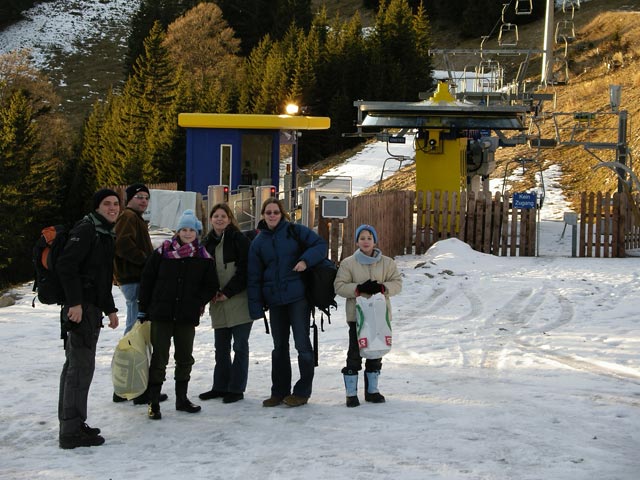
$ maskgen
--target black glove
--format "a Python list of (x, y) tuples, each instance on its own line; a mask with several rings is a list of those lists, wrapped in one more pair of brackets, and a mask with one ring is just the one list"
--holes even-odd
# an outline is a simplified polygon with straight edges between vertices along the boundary
[(149, 320), (146, 313), (144, 312), (138, 312), (136, 319), (141, 323), (143, 323), (148, 320)]
[(357, 285), (357, 288), (360, 293), (364, 293), (373, 295), (374, 294), (379, 293), (384, 291), (384, 287), (376, 281), (368, 280), (361, 284)]

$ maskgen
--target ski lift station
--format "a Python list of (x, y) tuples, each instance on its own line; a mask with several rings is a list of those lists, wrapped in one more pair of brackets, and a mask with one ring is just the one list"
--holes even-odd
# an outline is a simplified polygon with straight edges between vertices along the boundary
[(527, 128), (525, 124), (528, 107), (524, 105), (481, 104), (457, 100), (449, 91), (446, 82), (440, 82), (434, 94), (429, 99), (418, 102), (392, 102), (358, 101), (353, 103), (358, 109), (358, 126), (360, 135), (366, 127), (380, 130), (397, 129), (400, 135), (409, 130), (416, 131), (415, 143), (416, 189), (427, 191), (439, 190), (457, 192), (465, 190), (479, 191), (481, 187), (488, 189), (488, 178), (495, 168), (494, 154), (498, 146), (512, 146), (523, 141), (522, 137), (508, 138), (505, 132), (512, 131), (521, 132)]

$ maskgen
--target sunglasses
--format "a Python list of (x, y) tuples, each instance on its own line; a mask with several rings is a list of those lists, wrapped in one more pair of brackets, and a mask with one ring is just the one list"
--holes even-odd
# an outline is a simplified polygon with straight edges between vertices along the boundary
[(282, 212), (278, 211), (280, 210), (274, 211), (268, 210), (270, 211), (265, 211), (264, 214), (268, 216), (273, 215), (278, 215)]

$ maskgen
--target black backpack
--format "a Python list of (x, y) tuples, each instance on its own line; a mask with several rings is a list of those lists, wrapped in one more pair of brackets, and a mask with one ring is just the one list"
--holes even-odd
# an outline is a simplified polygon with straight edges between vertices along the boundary
[[(333, 261), (326, 257), (318, 264), (313, 267), (308, 268), (303, 274), (307, 290), (308, 299), (312, 307), (327, 315), (328, 320), (330, 324), (330, 307), (337, 309), (336, 295), (334, 287), (334, 283), (337, 273), (337, 267)], [(306, 249), (306, 246), (302, 243), (296, 230), (294, 224), (289, 224), (289, 233), (299, 244), (302, 249)], [(323, 326), (323, 317), (321, 317), (321, 330), (324, 331)]]
[[(65, 246), (68, 236), (70, 230), (64, 225), (56, 225), (43, 228), (32, 250), (32, 261), (35, 273), (33, 291), (37, 293), (37, 297), (40, 302), (44, 304), (50, 305), (54, 304), (63, 305), (65, 301), (64, 289), (55, 269), (56, 263)], [(83, 222), (87, 222), (93, 225), (86, 217), (75, 224), (77, 225)], [(95, 232), (94, 243), (99, 233)], [(35, 307), (35, 297), (32, 302), (32, 306)]]
[[(64, 225), (46, 226), (42, 231), (33, 248), (32, 255), (32, 260), (35, 272), (35, 279), (33, 289), (37, 294), (37, 298), (41, 303), (50, 305), (55, 304), (63, 305), (65, 300), (64, 290), (58, 276), (55, 271), (55, 264), (67, 241), (68, 231)], [(35, 297), (31, 305), (35, 307)]]
[[(334, 283), (337, 273), (337, 267), (333, 261), (326, 257), (318, 264), (313, 267), (309, 267), (303, 274), (303, 278), (306, 285), (307, 295), (308, 300), (312, 308), (312, 315), (313, 321), (311, 327), (313, 334), (313, 345), (315, 366), (318, 366), (319, 352), (318, 330), (315, 318), (315, 309), (321, 310), (320, 330), (324, 332), (324, 316), (326, 313), (329, 324), (331, 323), (330, 316), (330, 307), (337, 309), (336, 295), (334, 287)], [(306, 245), (302, 242), (295, 228), (294, 224), (289, 224), (289, 233), (298, 243), (301, 249), (307, 249)]]

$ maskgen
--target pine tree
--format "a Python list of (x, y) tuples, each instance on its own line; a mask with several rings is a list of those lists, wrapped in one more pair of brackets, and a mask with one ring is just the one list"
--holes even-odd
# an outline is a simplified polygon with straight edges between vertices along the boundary
[(126, 63), (126, 69), (129, 74), (133, 72), (133, 68), (138, 57), (144, 53), (144, 42), (149, 35), (156, 22), (159, 22), (162, 28), (165, 29), (176, 19), (185, 12), (203, 1), (204, 0), (142, 0), (138, 9), (131, 21), (131, 32), (128, 39), (128, 49)]
[(92, 110), (83, 128), (83, 139), (79, 162), (78, 162), (76, 171), (72, 178), (73, 187), (75, 191), (82, 189), (87, 197), (92, 192), (96, 191), (99, 184), (97, 180), (97, 170), (96, 166), (101, 164), (101, 160), (103, 156), (104, 143), (102, 138), (106, 112), (113, 101), (113, 92), (110, 90), (104, 102), (98, 101), (93, 105)]
[(306, 32), (312, 23), (311, 0), (217, 0), (216, 2), (223, 12), (225, 18), (241, 40), (243, 54), (247, 56), (260, 44), (267, 35), (274, 41), (282, 39), (286, 34), (291, 25), (301, 28)]
[(278, 114), (282, 113), (287, 93), (287, 81), (285, 57), (284, 53), (278, 45), (271, 50), (267, 56), (264, 68), (264, 74), (260, 82), (254, 101), (253, 113), (272, 114)]
[(23, 227), (30, 217), (28, 198), (23, 185), (29, 174), (31, 158), (37, 150), (37, 128), (33, 121), (33, 110), (24, 92), (17, 90), (10, 96), (4, 107), (0, 105), (0, 220), (2, 227), (0, 234), (0, 285), (4, 285), (15, 278), (16, 271), (19, 267), (20, 258), (24, 258), (25, 231)]
[(268, 56), (274, 48), (274, 44), (268, 34), (251, 53), (245, 63), (244, 68), (244, 72), (245, 81), (241, 86), (238, 109), (240, 113), (255, 113), (259, 110), (256, 108), (256, 101), (258, 93), (262, 86), (263, 79), (265, 74)]
[[(94, 172), (97, 186), (132, 183), (138, 181), (155, 182), (182, 169), (183, 158), (174, 156), (174, 144), (179, 134), (176, 120), (177, 116), (176, 103), (181, 101), (177, 97), (180, 75), (170, 60), (168, 50), (164, 43), (165, 35), (160, 23), (156, 22), (144, 44), (144, 53), (136, 60), (133, 73), (127, 81), (121, 94), (111, 96), (103, 111), (96, 106), (90, 127), (85, 133), (83, 148), (83, 161), (92, 163), (87, 169)], [(161, 173), (160, 169), (167, 169), (167, 173)]]
[(149, 112), (155, 106), (167, 106), (173, 101), (176, 84), (174, 76), (175, 70), (169, 59), (169, 53), (163, 42), (165, 38), (164, 30), (159, 21), (155, 23), (144, 43), (144, 52), (137, 58), (133, 69), (133, 73), (128, 82), (129, 94), (135, 97), (142, 102), (141, 109), (149, 108)]
[(307, 36), (300, 28), (291, 34), (294, 41), (290, 48), (293, 67), (290, 77), (291, 84), (289, 98), (300, 106), (305, 106), (312, 109), (316, 106), (317, 98), (317, 80), (316, 73), (319, 69), (320, 59), (320, 40), (316, 30), (311, 30)]
[[(424, 91), (432, 84), (429, 77), (430, 65), (426, 53), (428, 49), (428, 42), (425, 38), (428, 33), (428, 21), (423, 8), (419, 8), (420, 19), (416, 20), (406, 0), (382, 0), (376, 18), (374, 33), (368, 43), (370, 60), (369, 79), (369, 90), (374, 100), (417, 100), (419, 91)], [(415, 44), (418, 39), (422, 43), (419, 47)]]
[(3, 227), (0, 231), (0, 287), (9, 282), (22, 281), (32, 276), (30, 253), (36, 233), (43, 226), (42, 221), (52, 222), (61, 220), (61, 206), (64, 202), (62, 184), (63, 167), (69, 162), (75, 141), (68, 123), (53, 107), (59, 103), (52, 86), (41, 73), (34, 68), (25, 52), (15, 52), (0, 56), (0, 152), (0, 223)]
[(193, 97), (192, 109), (196, 111), (219, 112), (232, 111), (236, 106), (239, 88), (242, 60), (238, 55), (240, 48), (240, 41), (223, 17), (220, 9), (215, 3), (203, 3), (188, 11), (169, 26), (164, 44), (167, 47), (172, 64), (180, 66), (189, 84), (188, 90), (184, 94)]

